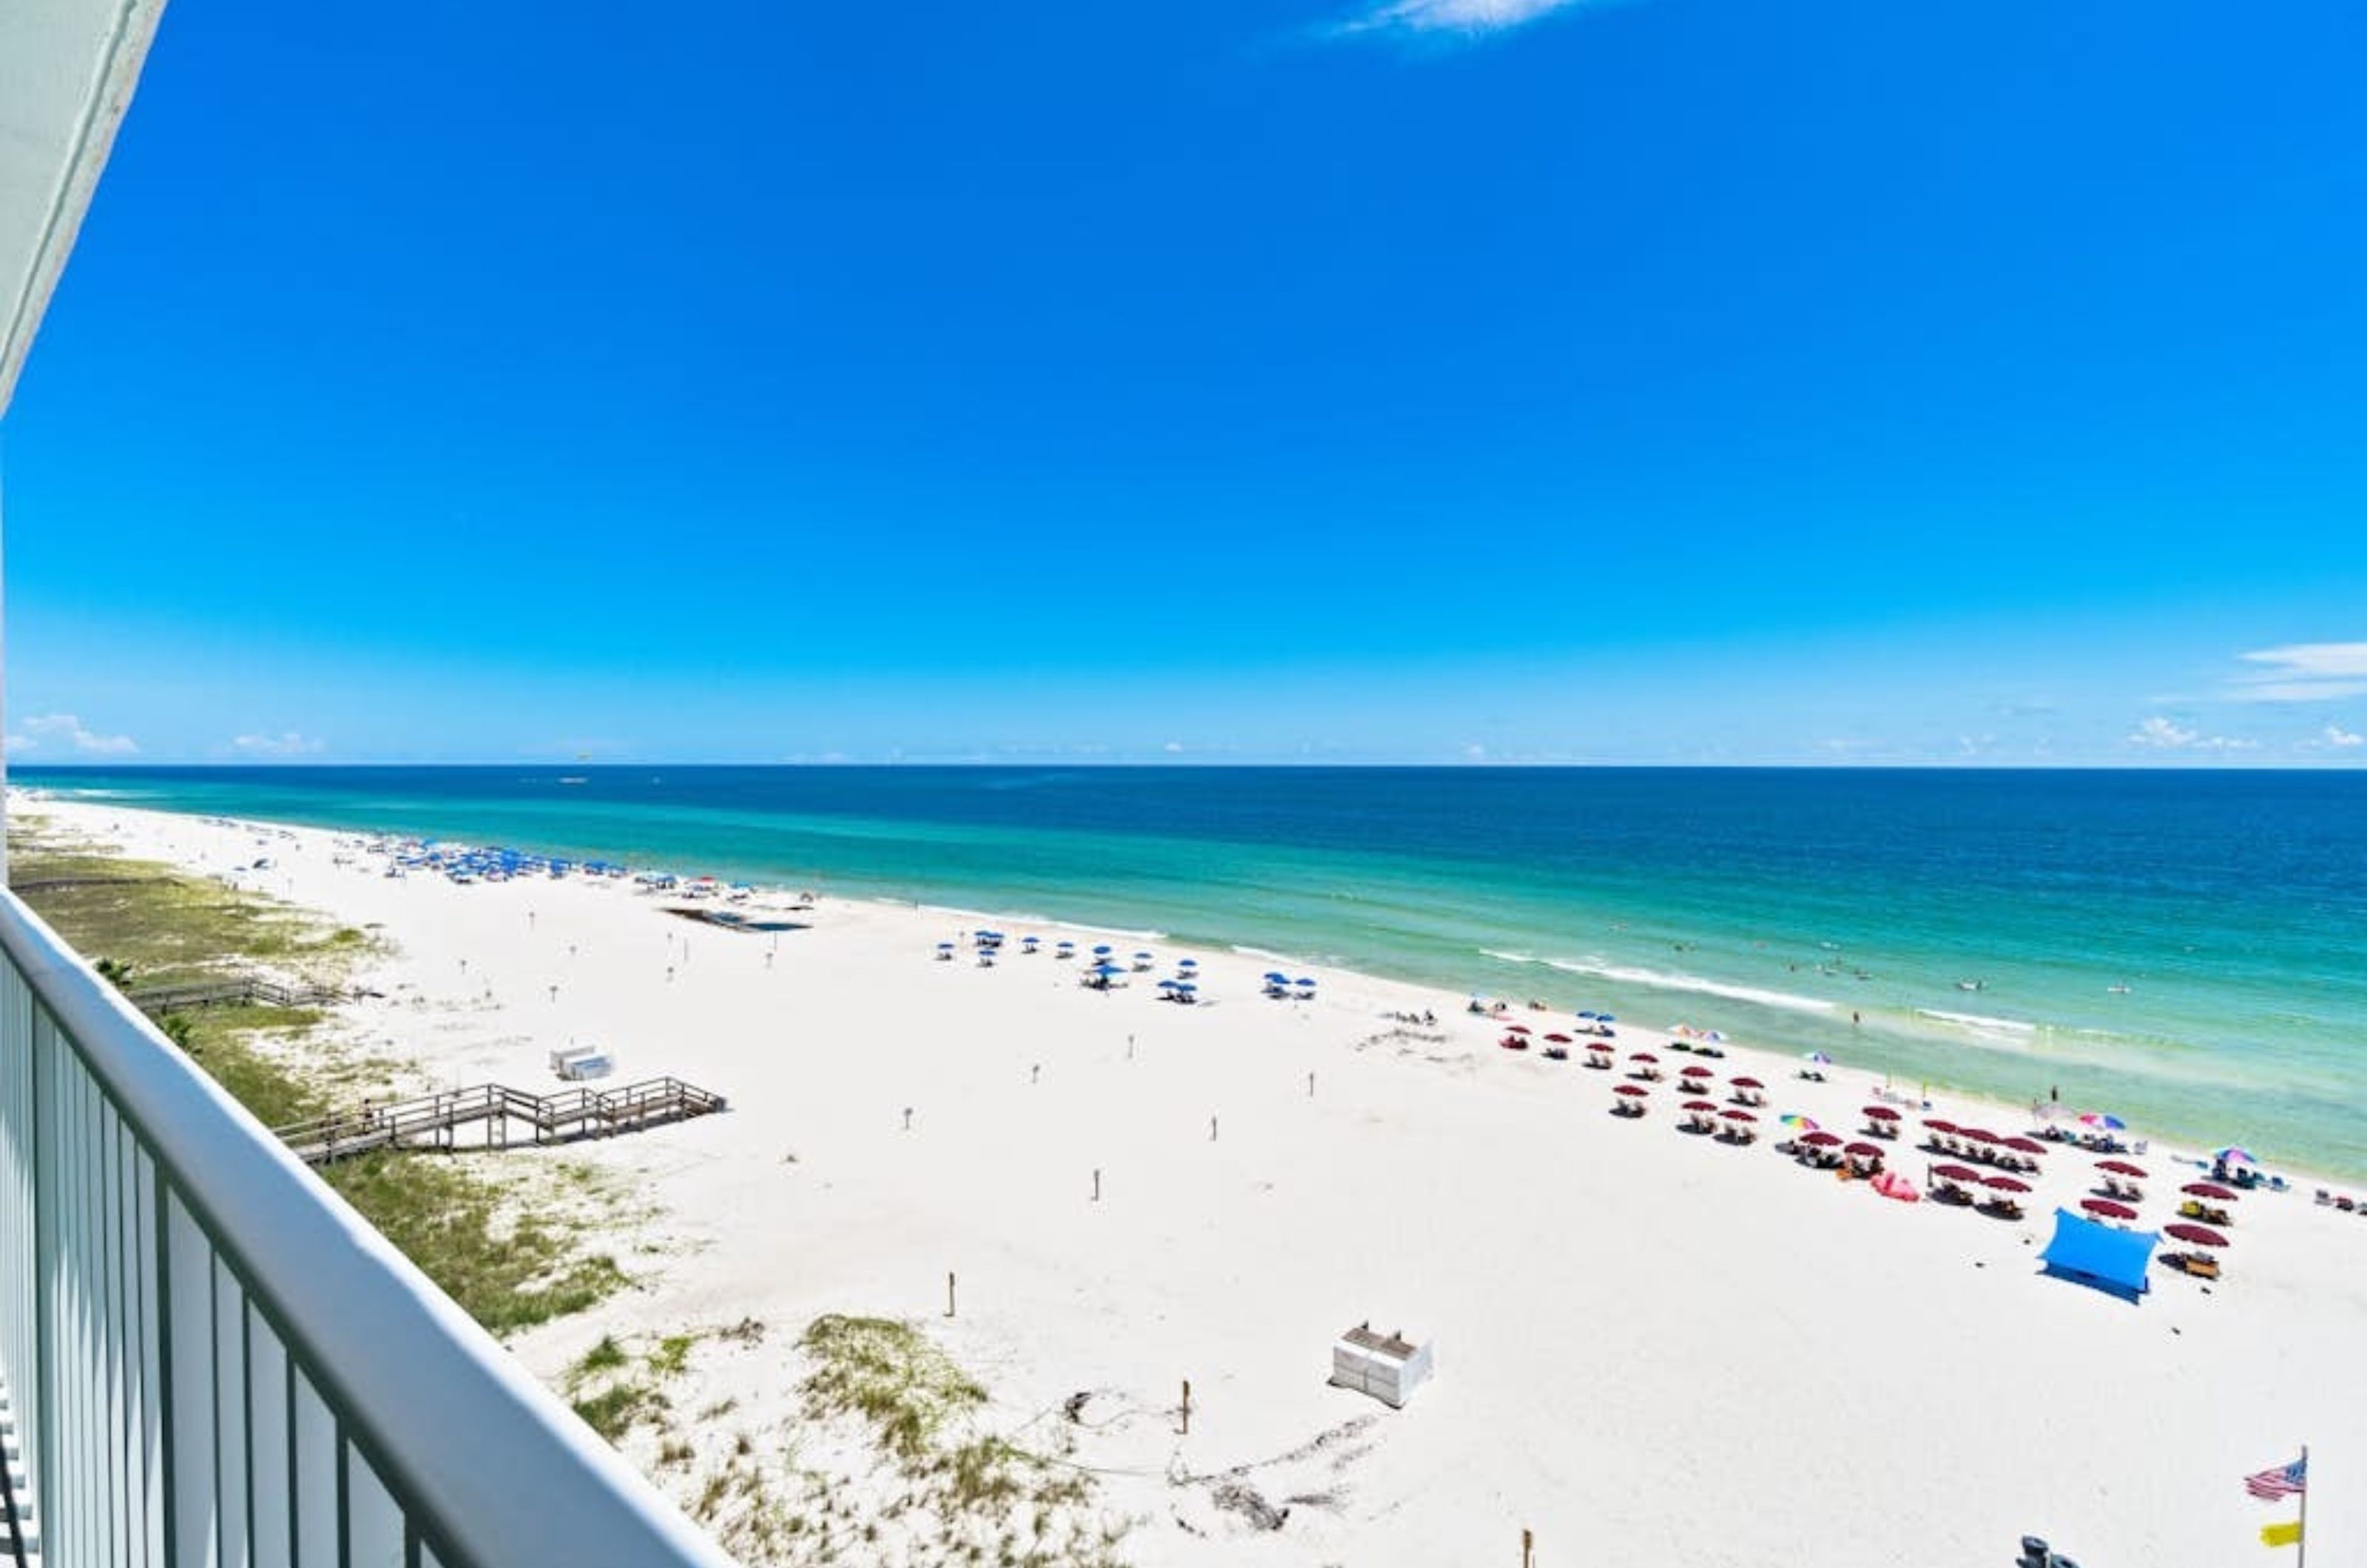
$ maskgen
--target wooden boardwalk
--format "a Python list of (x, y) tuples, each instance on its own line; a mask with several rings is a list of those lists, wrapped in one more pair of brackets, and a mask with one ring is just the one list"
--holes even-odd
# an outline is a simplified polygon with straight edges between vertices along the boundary
[(606, 1090), (580, 1085), (542, 1096), (498, 1084), (487, 1084), (333, 1115), (274, 1131), (305, 1163), (316, 1165), (379, 1149), (505, 1148), (516, 1144), (547, 1145), (614, 1134), (727, 1110), (725, 1098), (669, 1076)]
[(314, 1007), (340, 1002), (344, 995), (334, 988), (313, 986), (289, 986), (256, 976), (237, 976), (132, 988), (125, 994), (128, 1000), (153, 1017), (205, 1006), (261, 1004), (279, 1008)]

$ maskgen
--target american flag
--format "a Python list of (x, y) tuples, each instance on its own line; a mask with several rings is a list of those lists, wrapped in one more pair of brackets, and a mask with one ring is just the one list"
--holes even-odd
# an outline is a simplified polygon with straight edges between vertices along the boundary
[(2244, 1480), (2247, 1490), (2254, 1497), (2270, 1501), (2305, 1491), (2306, 1459), (2298, 1459), (2289, 1463), (2249, 1475)]

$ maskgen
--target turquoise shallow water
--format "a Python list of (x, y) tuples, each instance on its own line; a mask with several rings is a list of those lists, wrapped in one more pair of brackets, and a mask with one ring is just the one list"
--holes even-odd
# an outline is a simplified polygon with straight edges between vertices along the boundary
[(1636, 1023), (1687, 1022), (1780, 1049), (1828, 1049), (1845, 1063), (2016, 1100), (2049, 1092), (2189, 1142), (2246, 1142), (2272, 1160), (2367, 1180), (2367, 773), (1603, 770), (483, 767), (24, 770), (26, 784), (142, 806), (493, 842), (1134, 930), (1339, 964), (1446, 987), (1613, 1011)]

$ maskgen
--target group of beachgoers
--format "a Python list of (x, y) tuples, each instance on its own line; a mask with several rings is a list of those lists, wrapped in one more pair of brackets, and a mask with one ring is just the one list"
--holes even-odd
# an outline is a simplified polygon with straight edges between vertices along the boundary
[[(2095, 1158), (2079, 1207), (2089, 1218), (2127, 1229), (2138, 1224), (2152, 1173), (2125, 1156), (2149, 1154), (2148, 1143), (2120, 1138), (2124, 1123), (2108, 1112), (2087, 1111), (2062, 1121), (2047, 1116), (2027, 1134), (2008, 1134), (1926, 1114), (1915, 1147), (1927, 1156), (1924, 1188), (1895, 1167), (1895, 1151), (1908, 1136), (1902, 1101), (1930, 1111), (1930, 1101), (1878, 1092), (1880, 1101), (1863, 1108), (1863, 1124), (1854, 1140), (1802, 1113), (1784, 1112), (1775, 1119), (1787, 1134), (1773, 1147), (1801, 1166), (1863, 1182), (1879, 1196), (1910, 1204), (1927, 1196), (1940, 1206), (1970, 1209), (2005, 1221), (2026, 1218), (2023, 1201), (2045, 1173), (2044, 1156), (2067, 1148)], [(2239, 1200), (2249, 1190), (2286, 1190), (2285, 1179), (2263, 1172), (2250, 1151), (2231, 1145), (2214, 1151), (2206, 1160), (2210, 1179), (2183, 1183), (2174, 1215), (2157, 1228), (2180, 1249), (2163, 1254), (2167, 1264), (2198, 1280), (2217, 1280)], [(1738, 1146), (1756, 1143), (1768, 1088), (1757, 1077), (1736, 1075), (1720, 1086), (1714, 1069), (1697, 1063), (1680, 1068), (1674, 1087), (1683, 1095), (1679, 1132)], [(1668, 1079), (1656, 1052), (1629, 1052), (1623, 1078), (1613, 1089), (1612, 1114), (1627, 1121), (1646, 1118), (1655, 1086)], [(1605, 1043), (1588, 1045), (1588, 1066), (1611, 1071), (1615, 1055)], [(1798, 1076), (1820, 1082), (1830, 1058), (1813, 1052)], [(1677, 1040), (1670, 1050), (1700, 1052), (1701, 1046)], [(2319, 1202), (2333, 1205), (2339, 1201), (2321, 1190)]]
[[(979, 929), (935, 943), (934, 957), (937, 962), (953, 963), (967, 948), (976, 967), (993, 968), (1011, 953), (1025, 958), (1048, 954), (1055, 964), (1076, 964), (1078, 983), (1085, 988), (1106, 993), (1129, 987), (1132, 976), (1154, 973), (1162, 966), (1154, 952), (1140, 949), (1123, 956), (1113, 943), (1095, 943), (1081, 952), (1081, 943), (1074, 939), (1046, 940), (1031, 933), (1017, 938), (1015, 949), (1004, 932)], [(1198, 960), (1186, 956), (1173, 960), (1172, 974), (1153, 982), (1155, 999), (1188, 1007), (1206, 1003)], [(1308, 1002), (1317, 999), (1318, 983), (1312, 976), (1293, 977), (1281, 971), (1269, 971), (1262, 977), (1261, 994), (1269, 1000)]]

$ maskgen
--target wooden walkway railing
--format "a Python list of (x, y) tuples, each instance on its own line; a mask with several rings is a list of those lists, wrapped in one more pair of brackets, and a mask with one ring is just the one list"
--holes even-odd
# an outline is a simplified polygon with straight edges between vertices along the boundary
[(464, 1128), (475, 1134), (465, 1146), (504, 1148), (518, 1141), (545, 1145), (613, 1134), (727, 1110), (725, 1098), (669, 1076), (610, 1089), (577, 1087), (541, 1096), (499, 1084), (487, 1084), (329, 1116), (274, 1131), (305, 1163), (316, 1165), (379, 1149), (398, 1148), (450, 1150), (464, 1145), (459, 1135)]
[(282, 1008), (312, 1007), (342, 1001), (342, 993), (334, 988), (315, 986), (290, 986), (257, 976), (237, 976), (135, 988), (126, 993), (128, 1001), (153, 1016), (204, 1006), (262, 1004)]

